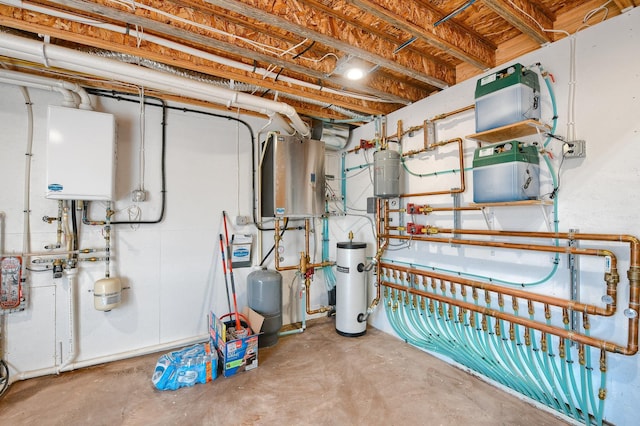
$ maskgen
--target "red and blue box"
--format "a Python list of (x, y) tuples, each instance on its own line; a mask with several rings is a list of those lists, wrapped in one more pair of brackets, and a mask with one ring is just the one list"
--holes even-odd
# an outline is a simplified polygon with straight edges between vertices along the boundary
[(230, 377), (241, 371), (248, 371), (257, 368), (258, 364), (258, 334), (250, 334), (241, 338), (226, 338), (231, 336), (227, 332), (228, 325), (232, 325), (232, 322), (225, 323), (212, 312), (209, 314), (209, 329), (210, 339), (218, 353), (219, 361), (222, 371), (224, 377)]

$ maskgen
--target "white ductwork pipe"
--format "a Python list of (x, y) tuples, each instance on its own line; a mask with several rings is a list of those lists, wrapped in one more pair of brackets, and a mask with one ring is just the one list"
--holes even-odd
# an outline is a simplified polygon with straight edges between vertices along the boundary
[[(66, 81), (9, 70), (0, 69), (0, 82), (45, 90), (60, 92), (64, 98), (63, 106), (89, 110), (93, 109), (89, 95), (82, 87), (75, 83), (71, 83)], [(80, 100), (79, 105), (74, 94), (78, 96)]]
[(184, 78), (108, 59), (96, 57), (86, 53), (17, 36), (0, 33), (0, 55), (11, 57), (97, 76), (120, 81), (172, 94), (210, 102), (229, 107), (240, 108), (261, 113), (268, 116), (270, 112), (286, 116), (295, 130), (305, 137), (310, 136), (310, 130), (298, 115), (294, 108), (284, 102), (278, 102)]

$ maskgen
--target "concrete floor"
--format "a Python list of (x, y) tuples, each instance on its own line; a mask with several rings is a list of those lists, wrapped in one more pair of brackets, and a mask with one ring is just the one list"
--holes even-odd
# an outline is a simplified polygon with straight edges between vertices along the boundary
[(156, 391), (150, 380), (159, 354), (146, 356), (62, 374), (14, 383), (0, 402), (0, 423), (7, 425), (265, 425), (396, 425), (409, 424), (432, 425), (551, 425), (566, 424), (562, 420), (371, 327), (365, 336), (353, 339), (336, 335), (333, 319), (328, 318), (310, 322), (305, 333), (281, 338), (277, 345), (259, 350), (259, 368), (229, 378), (219, 377), (213, 382), (175, 391)]

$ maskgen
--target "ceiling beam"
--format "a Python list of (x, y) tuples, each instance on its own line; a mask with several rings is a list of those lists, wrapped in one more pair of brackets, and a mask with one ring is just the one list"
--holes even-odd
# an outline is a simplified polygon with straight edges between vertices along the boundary
[(484, 4), (489, 8), (495, 12), (509, 23), (541, 45), (551, 42), (553, 38), (549, 32), (542, 29), (553, 29), (553, 19), (547, 15), (535, 4), (529, 0), (484, 0)]
[(360, 113), (372, 115), (387, 113), (395, 109), (391, 104), (383, 104), (376, 102), (360, 100), (316, 90), (291, 87), (284, 83), (266, 79), (242, 76), (239, 72), (215, 63), (149, 43), (145, 43), (137, 48), (135, 37), (110, 32), (103, 29), (97, 31), (85, 25), (73, 23), (56, 18), (51, 18), (41, 14), (30, 13), (22, 16), (14, 12), (21, 10), (0, 5), (0, 25), (40, 34), (46, 34), (60, 40), (65, 40), (91, 47), (132, 55), (167, 64), (171, 66), (211, 75), (213, 79), (217, 77), (231, 80), (240, 81), (269, 89), (274, 92), (289, 93), (296, 96), (334, 105)]
[(328, 77), (325, 73), (301, 66), (291, 62), (239, 46), (233, 43), (223, 41), (207, 36), (186, 30), (142, 16), (136, 15), (86, 0), (52, 0), (48, 2), (61, 5), (85, 12), (109, 18), (124, 23), (142, 26), (145, 30), (167, 35), (175, 38), (188, 41), (204, 47), (217, 49), (243, 58), (247, 58), (267, 64), (272, 64), (302, 75), (307, 75), (320, 81), (326, 80), (342, 87), (346, 87), (391, 101), (403, 104), (414, 101), (403, 96), (381, 91), (369, 86), (354, 83), (338, 77)]
[[(409, 65), (411, 61), (407, 60), (410, 54), (400, 56), (392, 54), (397, 46), (374, 37), (353, 27), (346, 22), (340, 21), (328, 16), (322, 15), (329, 22), (324, 33), (303, 25), (303, 19), (299, 19), (300, 23), (293, 22), (289, 3), (281, 3), (278, 8), (270, 8), (269, 12), (251, 4), (236, 0), (204, 0), (208, 3), (222, 8), (291, 32), (326, 45), (375, 64), (438, 88), (444, 88), (456, 81), (453, 67), (446, 68), (423, 57), (410, 58), (416, 63), (414, 69)], [(318, 13), (308, 6), (298, 3), (296, 9), (298, 18), (303, 17), (318, 16)], [(425, 68), (434, 70), (433, 75), (422, 72)]]
[[(224, 25), (230, 24), (234, 34), (249, 38), (264, 37), (273, 41), (265, 43), (272, 45), (276, 42), (285, 43), (286, 48), (297, 45), (301, 42), (300, 38), (287, 31), (283, 31), (254, 20), (248, 20), (242, 15), (227, 12), (224, 16)], [(370, 87), (410, 99), (416, 101), (425, 97), (434, 92), (435, 87), (413, 79), (402, 79), (402, 83), (397, 78), (381, 70), (375, 72), (368, 75), (366, 83)], [(396, 45), (400, 44), (397, 39), (382, 31), (363, 25), (357, 20), (336, 12), (330, 7), (325, 5), (318, 0), (297, 0), (327, 14), (347, 22), (354, 26)], [(339, 52), (320, 43), (310, 41), (305, 44), (309, 47), (300, 46), (296, 51), (304, 51), (304, 56), (311, 56), (317, 59), (326, 57), (326, 59), (314, 64), (319, 66), (323, 64), (329, 65), (319, 69), (328, 74), (333, 70), (336, 59), (331, 55)], [(198, 15), (215, 16), (214, 7), (209, 5), (203, 0), (172, 0), (164, 4), (170, 3), (180, 7), (188, 8), (190, 15), (190, 19), (196, 20)], [(415, 54), (440, 63), (445, 67), (451, 67), (447, 63), (420, 50), (414, 48), (410, 45), (405, 49), (412, 50)], [(389, 79), (404, 87), (389, 86), (387, 83)], [(295, 58), (298, 56), (294, 50), (290, 55)], [(295, 60), (304, 62), (306, 58), (302, 57)], [(352, 86), (354, 82), (346, 82), (347, 86)], [(263, 39), (256, 39), (257, 42)]]
[(495, 47), (485, 39), (450, 20), (435, 27), (432, 25), (443, 17), (431, 7), (419, 2), (411, 2), (380, 0), (373, 1), (367, 0), (345, 0), (349, 3), (417, 37), (427, 43), (446, 52), (456, 58), (482, 69), (490, 68), (495, 65)]
[[(411, 35), (407, 33), (405, 38), (401, 40), (382, 30), (375, 26), (364, 24), (361, 19), (351, 17), (346, 14), (339, 11), (339, 9), (331, 7), (332, 3), (325, 4), (322, 0), (297, 0), (298, 2), (303, 3), (326, 14), (349, 23), (354, 26), (366, 32), (373, 34), (377, 37), (385, 40), (399, 47), (403, 43), (410, 39)], [(445, 66), (450, 66), (445, 61), (435, 56), (428, 54), (423, 50), (415, 48), (415, 44), (412, 43), (402, 48), (427, 57), (432, 61), (441, 63)]]
[(640, 5), (640, 1), (636, 0), (614, 0), (614, 2), (618, 7), (621, 11)]

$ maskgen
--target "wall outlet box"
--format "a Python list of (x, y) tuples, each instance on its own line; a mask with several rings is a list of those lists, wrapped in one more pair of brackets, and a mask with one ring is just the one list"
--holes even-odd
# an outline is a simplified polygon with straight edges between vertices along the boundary
[(146, 201), (147, 198), (146, 191), (142, 190), (138, 189), (140, 190), (136, 190), (132, 191), (132, 201), (135, 202), (142, 202)]
[(564, 142), (563, 147), (563, 158), (582, 158), (586, 157), (586, 140), (575, 140), (577, 141)]
[(246, 225), (250, 223), (250, 218), (249, 216), (245, 216), (239, 215), (237, 216), (236, 217), (236, 225), (241, 226)]

